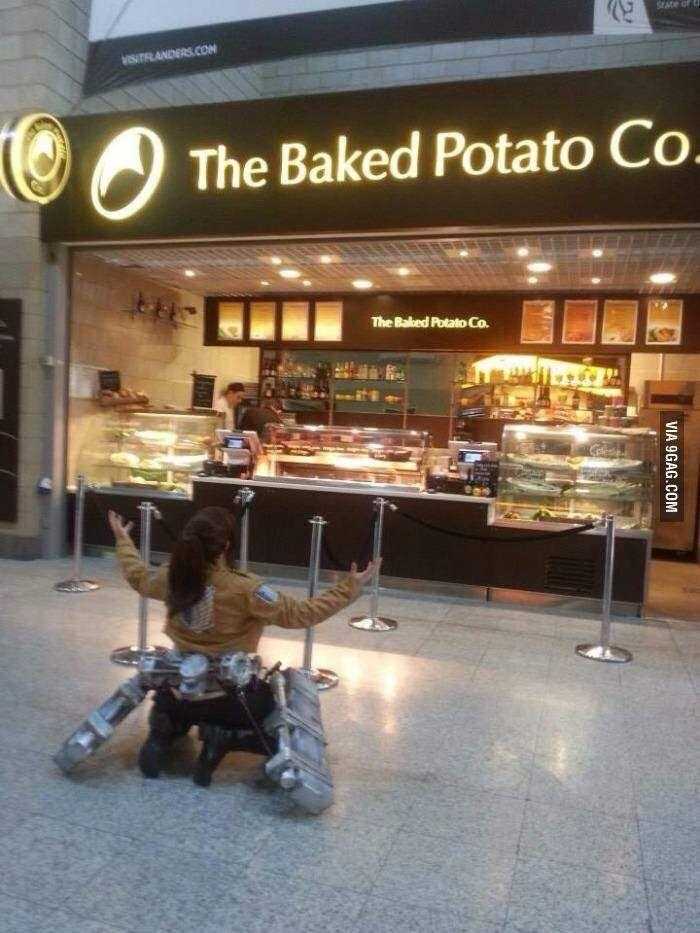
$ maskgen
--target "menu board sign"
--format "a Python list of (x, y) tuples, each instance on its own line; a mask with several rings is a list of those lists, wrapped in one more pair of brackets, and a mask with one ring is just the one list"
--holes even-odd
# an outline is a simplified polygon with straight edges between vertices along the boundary
[(562, 343), (578, 345), (595, 343), (598, 302), (594, 300), (566, 300), (564, 308), (564, 315), (562, 339)]
[(480, 460), (471, 464), (471, 477), (470, 481), (473, 488), (482, 490), (481, 495), (484, 496), (484, 490), (487, 490), (487, 497), (495, 497), (497, 493), (499, 470), (499, 463), (495, 461)]
[(99, 384), (99, 388), (101, 392), (108, 392), (106, 391), (119, 392), (121, 389), (121, 379), (119, 371), (109, 370), (100, 370), (98, 374)]
[(649, 300), (647, 308), (646, 345), (681, 345), (682, 327), (683, 303), (681, 299), (669, 299), (655, 298)]
[(213, 402), (216, 378), (215, 376), (193, 373), (192, 406), (193, 409), (202, 409), (211, 410), (213, 407)]
[(632, 345), (636, 344), (638, 309), (638, 300), (623, 300), (615, 299), (605, 301), (604, 307), (601, 343), (607, 344)]
[(554, 336), (554, 326), (555, 304), (553, 300), (528, 300), (523, 302), (521, 328), (521, 344), (552, 344)]

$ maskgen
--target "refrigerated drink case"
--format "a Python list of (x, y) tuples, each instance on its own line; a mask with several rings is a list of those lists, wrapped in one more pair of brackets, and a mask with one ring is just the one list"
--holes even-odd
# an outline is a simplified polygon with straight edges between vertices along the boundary
[[(659, 431), (659, 462), (654, 497), (654, 525), (653, 548), (679, 553), (695, 553), (697, 549), (698, 488), (700, 473), (700, 382), (665, 380), (650, 380), (645, 383), (644, 404), (640, 411), (639, 424)], [(663, 428), (664, 412), (677, 413), (682, 420), (683, 430), (681, 470), (683, 511), (673, 520), (663, 520), (661, 499), (663, 483), (664, 433)]]

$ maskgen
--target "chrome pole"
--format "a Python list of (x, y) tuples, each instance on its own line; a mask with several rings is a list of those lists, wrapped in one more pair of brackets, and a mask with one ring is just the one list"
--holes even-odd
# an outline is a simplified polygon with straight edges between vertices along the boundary
[(398, 622), (393, 619), (379, 615), (380, 566), (385, 516), (386, 508), (397, 512), (397, 507), (388, 500), (380, 497), (374, 500), (374, 506), (376, 515), (374, 531), (372, 560), (375, 564), (370, 600), (369, 615), (354, 617), (348, 623), (351, 627), (365, 631), (380, 632), (387, 632), (395, 630), (398, 626)]
[(71, 578), (55, 584), (54, 590), (63, 593), (83, 593), (95, 591), (100, 588), (98, 583), (82, 578), (82, 566), (84, 535), (85, 500), (87, 485), (84, 474), (78, 474), (77, 481), (75, 503), (73, 556), (73, 566)]
[[(338, 675), (333, 671), (326, 669), (318, 669), (313, 666), (314, 627), (312, 626), (306, 629), (302, 670), (317, 686), (319, 690), (325, 690), (336, 686), (339, 681)], [(313, 598), (317, 594), (320, 569), (322, 542), (324, 527), (328, 524), (324, 518), (318, 515), (308, 521), (312, 527), (311, 551), (310, 556), (308, 583), (308, 592), (309, 598)]]
[[(140, 594), (139, 598), (138, 619), (137, 645), (115, 649), (110, 655), (110, 659), (113, 663), (125, 666), (137, 666), (142, 657), (152, 655), (161, 655), (167, 652), (167, 648), (160, 646), (152, 646), (148, 644), (148, 630), (149, 598)], [(141, 514), (140, 523), (140, 557), (146, 568), (150, 568), (151, 550), (152, 524), (153, 517), (161, 518), (160, 513), (152, 502), (147, 501), (139, 503), (138, 508)]]
[(239, 572), (248, 572), (250, 532), (249, 528), (250, 508), (256, 493), (248, 487), (244, 487), (236, 495), (234, 499), (234, 504), (242, 509), (240, 525), (240, 538), (238, 568)]
[(581, 644), (575, 647), (576, 653), (580, 656), (588, 659), (606, 662), (625, 663), (632, 660), (633, 654), (626, 649), (610, 645), (614, 573), (615, 543), (615, 515), (607, 514), (604, 519), (605, 525), (605, 558), (600, 639), (598, 644)]

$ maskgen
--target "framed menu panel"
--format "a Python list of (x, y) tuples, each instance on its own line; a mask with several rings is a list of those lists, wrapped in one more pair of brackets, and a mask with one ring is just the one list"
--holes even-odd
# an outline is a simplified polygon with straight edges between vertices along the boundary
[(314, 340), (318, 342), (334, 341), (342, 341), (343, 301), (317, 301), (315, 307), (315, 317)]
[(521, 328), (521, 344), (552, 344), (554, 336), (554, 325), (555, 305), (553, 300), (528, 300), (523, 302)]
[(249, 310), (250, 314), (249, 336), (250, 340), (271, 342), (275, 340), (276, 317), (276, 303), (273, 301), (251, 301)]
[(282, 340), (287, 341), (308, 341), (309, 337), (309, 328), (310, 306), (308, 301), (284, 301), (282, 307)]
[(219, 339), (224, 340), (243, 341), (244, 304), (241, 300), (231, 302), (219, 302), (218, 333)]
[(638, 310), (638, 300), (612, 299), (605, 301), (604, 307), (601, 343), (607, 344), (632, 345), (636, 344)]
[(681, 344), (682, 330), (683, 302), (679, 299), (652, 298), (648, 300), (647, 311), (646, 336), (646, 344), (655, 346), (672, 345), (676, 346)]
[(595, 343), (598, 305), (598, 300), (582, 299), (565, 301), (562, 340), (563, 344), (583, 345)]

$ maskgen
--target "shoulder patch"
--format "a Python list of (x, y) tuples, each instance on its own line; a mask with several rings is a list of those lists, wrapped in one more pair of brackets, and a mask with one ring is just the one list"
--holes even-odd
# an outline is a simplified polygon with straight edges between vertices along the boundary
[(258, 587), (254, 592), (255, 596), (268, 605), (274, 605), (279, 599), (279, 593), (267, 585), (263, 584)]

